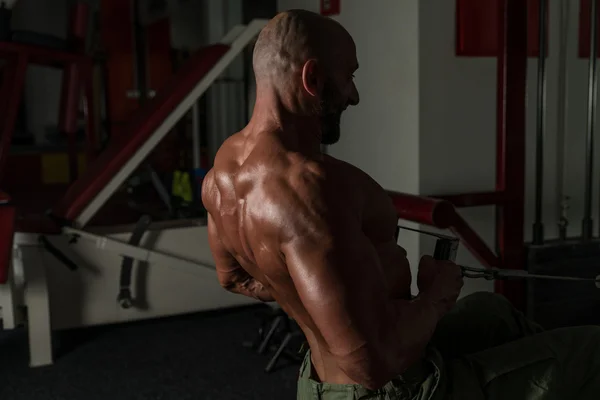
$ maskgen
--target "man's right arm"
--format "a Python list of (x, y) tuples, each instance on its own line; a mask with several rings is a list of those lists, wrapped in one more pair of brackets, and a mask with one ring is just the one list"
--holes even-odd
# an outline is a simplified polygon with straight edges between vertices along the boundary
[(335, 357), (339, 366), (350, 378), (368, 388), (376, 389), (404, 371), (421, 357), (443, 312), (440, 306), (423, 295), (414, 300), (393, 300), (388, 298), (385, 283), (385, 278), (375, 249), (362, 232), (357, 216), (352, 214), (343, 204), (336, 204), (326, 193), (314, 194), (319, 190), (312, 188), (313, 197), (303, 210), (312, 210), (309, 214), (299, 213), (303, 218), (291, 218), (289, 239), (282, 249), (290, 274), (303, 304), (331, 354)]

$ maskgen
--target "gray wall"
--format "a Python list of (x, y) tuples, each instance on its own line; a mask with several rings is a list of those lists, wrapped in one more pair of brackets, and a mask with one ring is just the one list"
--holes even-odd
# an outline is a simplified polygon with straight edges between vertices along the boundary
[[(37, 142), (41, 144), (45, 143), (44, 136), (48, 127), (55, 127), (58, 123), (58, 116), (60, 100), (60, 93), (62, 74), (62, 70), (32, 65), (27, 69), (24, 95), (26, 107), (28, 129), (35, 137)], [(67, 23), (67, 0), (18, 0), (13, 9), (12, 26), (13, 30), (29, 30), (65, 38)]]

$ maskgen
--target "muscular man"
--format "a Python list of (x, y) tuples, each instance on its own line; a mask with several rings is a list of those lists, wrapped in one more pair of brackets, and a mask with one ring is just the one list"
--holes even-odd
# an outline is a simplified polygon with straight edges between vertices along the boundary
[[(210, 245), (217, 267), (218, 279), (225, 289), (264, 301), (276, 301), (301, 327), (311, 348), (302, 367), (298, 388), (298, 399), (424, 399), (451, 394), (474, 400), (499, 382), (472, 370), (475, 361), (463, 357), (540, 333), (541, 329), (511, 308), (509, 303), (492, 295), (471, 296), (455, 305), (463, 283), (460, 269), (455, 264), (422, 258), (417, 279), (420, 292), (416, 298), (410, 298), (411, 275), (405, 251), (395, 243), (397, 217), (388, 194), (369, 176), (353, 166), (321, 153), (321, 144), (335, 144), (340, 138), (340, 118), (345, 108), (359, 104), (359, 95), (352, 76), (358, 68), (355, 45), (349, 33), (337, 22), (307, 11), (293, 10), (277, 15), (262, 31), (255, 46), (254, 59), (257, 93), (253, 116), (247, 126), (224, 142), (203, 185), (203, 201), (209, 213), (208, 225)], [(503, 363), (505, 376), (520, 369), (511, 363)], [(547, 360), (547, 352), (535, 353), (531, 361)], [(455, 384), (457, 376), (470, 378), (468, 386)], [(483, 320), (484, 313), (472, 311), (485, 306), (491, 317)]]

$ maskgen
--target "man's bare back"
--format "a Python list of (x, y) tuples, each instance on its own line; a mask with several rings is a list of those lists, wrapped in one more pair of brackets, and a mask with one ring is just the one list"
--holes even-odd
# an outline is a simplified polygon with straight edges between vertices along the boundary
[(540, 332), (540, 328), (516, 311), (506, 300), (489, 293), (464, 299), (454, 308), (463, 283), (461, 268), (453, 263), (422, 257), (417, 273), (418, 296), (410, 297), (411, 277), (405, 251), (395, 243), (396, 215), (386, 192), (365, 173), (348, 164), (321, 153), (321, 144), (334, 144), (341, 138), (340, 119), (346, 107), (358, 105), (359, 98), (353, 75), (358, 67), (355, 45), (350, 35), (336, 22), (308, 11), (296, 10), (277, 15), (261, 32), (255, 46), (253, 63), (257, 84), (257, 98), (249, 125), (223, 143), (204, 182), (202, 196), (209, 214), (208, 223), (209, 239), (219, 281), (226, 290), (266, 301), (276, 301), (301, 326), (310, 346), (299, 373), (298, 398), (432, 399), (432, 395), (465, 399), (537, 397), (596, 399), (600, 385), (600, 328)]
[(221, 147), (203, 184), (203, 202), (209, 213), (208, 223), (209, 239), (220, 283), (228, 290), (265, 301), (276, 301), (301, 327), (309, 343), (315, 379), (328, 383), (359, 384), (367, 388), (378, 388), (420, 359), (440, 318), (454, 303), (462, 286), (461, 270), (454, 265), (441, 266), (429, 257), (420, 263), (418, 281), (421, 294), (414, 300), (410, 295), (411, 275), (405, 251), (396, 244), (397, 217), (390, 198), (376, 182), (359, 169), (321, 153), (321, 144), (333, 144), (340, 139), (340, 118), (345, 108), (359, 104), (359, 98), (353, 75), (358, 67), (355, 45), (347, 31), (336, 22), (309, 12), (296, 10), (278, 15), (261, 32), (254, 49), (254, 68), (257, 84), (257, 96), (251, 120), (243, 130), (229, 138)]
[[(306, 208), (311, 202), (318, 202), (327, 207), (348, 206), (352, 215), (356, 216), (364, 234), (375, 248), (383, 270), (372, 274), (382, 273), (390, 298), (410, 299), (411, 274), (404, 249), (396, 244), (395, 233), (397, 222), (396, 213), (389, 197), (381, 187), (366, 174), (353, 166), (329, 156), (324, 156), (320, 159), (309, 159), (288, 146), (274, 132), (264, 132), (254, 136), (243, 131), (228, 139), (217, 155), (214, 168), (207, 175), (203, 188), (203, 201), (209, 212), (209, 226), (212, 249), (222, 256), (216, 266), (220, 283), (229, 290), (265, 301), (277, 301), (284, 310), (299, 323), (313, 351), (316, 372), (323, 380), (348, 382), (349, 378), (329, 358), (327, 347), (303, 305), (283, 255), (283, 247), (293, 241), (293, 237), (303, 233), (295, 231), (318, 221), (302, 221), (301, 228), (295, 218), (310, 219), (313, 211)], [(333, 194), (329, 205), (326, 199), (317, 199), (312, 186), (327, 185)], [(306, 200), (302, 196), (313, 197)]]

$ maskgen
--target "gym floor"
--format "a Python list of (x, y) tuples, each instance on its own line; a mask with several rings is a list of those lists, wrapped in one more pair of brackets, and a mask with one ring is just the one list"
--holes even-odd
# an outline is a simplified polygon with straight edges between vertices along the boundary
[(255, 339), (261, 323), (260, 316), (267, 310), (260, 306), (243, 308), (104, 327), (83, 329), (57, 334), (60, 352), (53, 366), (31, 369), (28, 365), (27, 335), (24, 330), (0, 331), (0, 399), (7, 400), (120, 400), (155, 399), (165, 400), (208, 399), (212, 400), (295, 399), (299, 363), (282, 357), (274, 371), (267, 374), (264, 369), (270, 358), (270, 354), (260, 355), (243, 344)]

